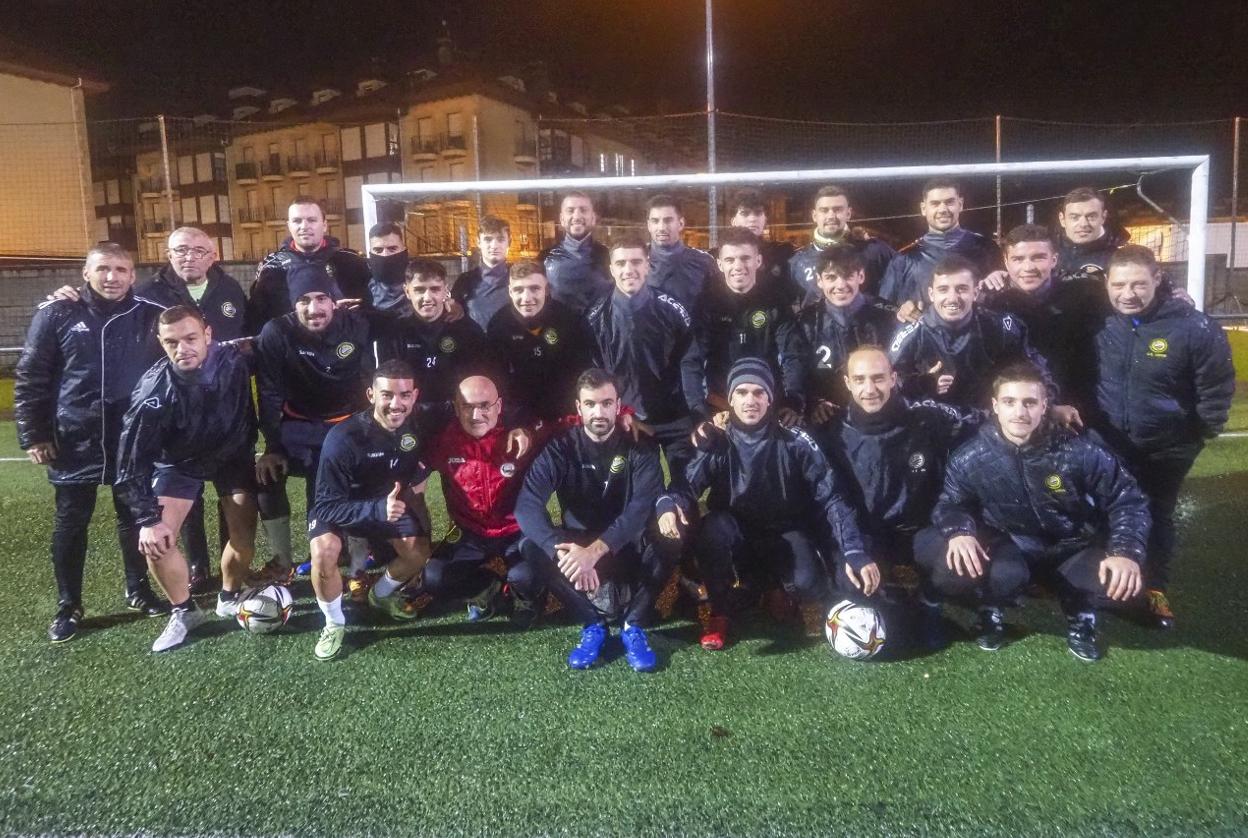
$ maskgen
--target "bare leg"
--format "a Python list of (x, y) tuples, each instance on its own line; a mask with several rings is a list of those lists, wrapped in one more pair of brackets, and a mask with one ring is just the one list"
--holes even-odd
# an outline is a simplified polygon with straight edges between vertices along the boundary
[(253, 560), (256, 530), (257, 510), (255, 498), (251, 494), (239, 492), (229, 496), (222, 496), (221, 501), (230, 538), (223, 548), (221, 560), (223, 591), (234, 592), (241, 590)]
[(391, 545), (395, 548), (397, 556), (387, 567), (386, 572), (391, 578), (405, 584), (419, 575), (428, 561), (431, 552), (430, 541), (428, 537), (410, 537), (390, 540)]
[[(188, 587), (189, 577), (189, 569), (185, 558), (176, 543), (161, 558), (147, 557), (149, 569), (165, 593), (170, 603), (175, 605), (186, 601), (189, 597)], [(180, 532), (182, 524), (195, 501), (179, 498), (159, 497), (158, 501), (162, 508), (162, 522), (176, 536)]]
[(342, 595), (343, 584), (337, 561), (342, 548), (342, 540), (335, 534), (331, 532), (317, 536), (310, 543), (312, 566), (311, 578), (316, 598), (322, 602), (333, 601)]

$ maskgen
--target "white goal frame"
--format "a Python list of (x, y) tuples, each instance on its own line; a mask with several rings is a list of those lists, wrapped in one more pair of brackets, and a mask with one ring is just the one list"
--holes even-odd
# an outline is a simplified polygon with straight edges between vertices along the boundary
[(362, 185), (363, 228), (368, 231), (377, 221), (377, 202), (382, 199), (405, 200), (432, 194), (503, 193), (634, 188), (661, 189), (771, 183), (841, 182), (971, 176), (1004, 176), (1022, 174), (1094, 172), (1120, 170), (1191, 170), (1187, 289), (1199, 310), (1204, 310), (1205, 286), (1205, 251), (1207, 238), (1209, 155), (1171, 156), (941, 165), (928, 165), (711, 173), (668, 174), (640, 176), (541, 178)]

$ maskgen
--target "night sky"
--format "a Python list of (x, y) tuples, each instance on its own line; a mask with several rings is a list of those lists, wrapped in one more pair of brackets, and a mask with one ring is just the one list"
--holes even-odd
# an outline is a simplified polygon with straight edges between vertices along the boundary
[[(972, 2), (716, 0), (717, 91), (720, 110), (784, 117), (853, 121), (954, 118), (1000, 114), (1050, 119), (1137, 121), (1220, 118), (1248, 112), (1248, 2)], [(118, 0), (31, 0), (5, 3), (4, 32), (112, 82), (115, 90), (92, 107), (96, 117), (222, 109), (226, 88), (245, 81), (306, 92), (314, 83), (353, 83), (376, 61), (380, 66), (431, 52), (444, 19), (458, 47), (503, 62), (545, 57), (556, 89), (587, 95), (594, 106), (620, 102), (639, 112), (701, 110), (704, 102), (704, 24), (702, 0), (619, 2), (417, 2), (406, 0), (355, 2), (122, 2)]]

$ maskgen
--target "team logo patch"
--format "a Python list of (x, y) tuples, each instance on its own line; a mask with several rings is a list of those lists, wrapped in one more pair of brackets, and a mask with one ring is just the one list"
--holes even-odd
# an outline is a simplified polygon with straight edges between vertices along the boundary
[(1167, 357), (1168, 347), (1168, 341), (1163, 338), (1158, 338), (1151, 341), (1148, 346), (1148, 357), (1163, 358)]
[(406, 452), (413, 450), (416, 446), (416, 439), (411, 433), (405, 433), (400, 439), (399, 445), (400, 449)]
[(1066, 492), (1060, 475), (1054, 473), (1045, 478), (1045, 486), (1051, 491), (1055, 493), (1061, 493)]
[(925, 457), (921, 452), (917, 452), (912, 454), (908, 461), (910, 469), (917, 471), (922, 469), (925, 465)]
[(515, 464), (510, 462), (500, 465), (500, 474), (505, 478), (510, 478), (514, 476), (516, 469)]
[(226, 316), (232, 318), (237, 315), (237, 309), (232, 302), (228, 301), (222, 304), (221, 309), (222, 313)]
[(89, 327), (84, 322), (80, 321), (71, 327), (69, 331), (72, 333), (86, 332), (90, 331)]
[(343, 342), (338, 345), (335, 351), (337, 356), (342, 359), (349, 357), (355, 350), (355, 345), (350, 342)]
[(158, 397), (153, 396), (148, 398), (143, 401), (143, 406), (153, 409), (158, 409), (162, 406)]
[(614, 474), (622, 473), (626, 466), (626, 458), (621, 455), (616, 455), (613, 459), (609, 467), (610, 472)]
[(444, 543), (451, 544), (459, 542), (462, 537), (462, 532), (458, 526), (453, 526), (444, 538)]
[(559, 336), (556, 330), (552, 328), (545, 330), (542, 336), (545, 342), (549, 345), (554, 346), (559, 340)]
[(750, 314), (750, 324), (756, 329), (760, 329), (766, 326), (767, 322), (767, 316), (765, 312), (761, 310), (756, 310)]
[(1014, 326), (1014, 322), (1011, 316), (1007, 314), (1003, 317), (1002, 322), (1002, 326), (1005, 331), (1013, 331)]
[(451, 353), (455, 351), (457, 347), (456, 341), (451, 336), (447, 336), (442, 338), (439, 344), (439, 349), (444, 353)]

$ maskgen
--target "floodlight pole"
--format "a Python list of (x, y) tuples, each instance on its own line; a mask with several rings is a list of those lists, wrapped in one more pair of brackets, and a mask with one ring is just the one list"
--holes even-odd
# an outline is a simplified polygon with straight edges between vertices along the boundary
[[(706, 37), (707, 123), (707, 159), (708, 173), (716, 173), (716, 112), (714, 84), (713, 33), (713, 21), (712, 0), (706, 0), (705, 7)], [(717, 211), (717, 188), (713, 183), (708, 190), (708, 211), (709, 243), (712, 248), (717, 244), (717, 228), (718, 224)]]
[(1233, 121), (1232, 189), (1230, 213), (1230, 236), (1227, 293), (1233, 288), (1233, 284), (1230, 280), (1234, 277), (1234, 272), (1236, 265), (1236, 241), (1238, 217), (1239, 195), (1239, 169), (1241, 118), (1237, 116)]

